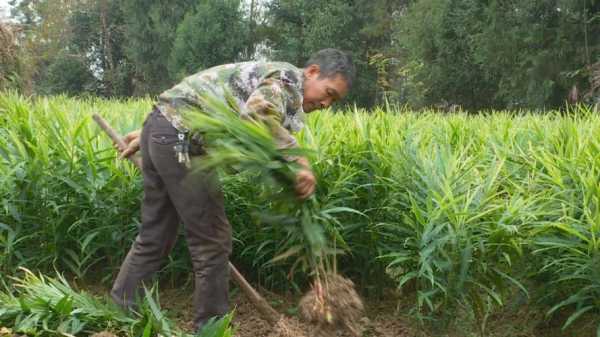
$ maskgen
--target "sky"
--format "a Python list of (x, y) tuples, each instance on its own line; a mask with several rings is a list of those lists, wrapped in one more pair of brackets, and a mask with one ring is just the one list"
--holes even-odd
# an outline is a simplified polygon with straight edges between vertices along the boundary
[(5, 19), (9, 17), (10, 13), (10, 9), (9, 0), (0, 0), (0, 19)]

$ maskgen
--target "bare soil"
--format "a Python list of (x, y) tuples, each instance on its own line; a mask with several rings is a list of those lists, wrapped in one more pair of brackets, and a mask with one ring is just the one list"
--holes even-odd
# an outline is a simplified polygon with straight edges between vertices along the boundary
[[(236, 331), (236, 337), (316, 337), (319, 332), (315, 325), (303, 321), (300, 317), (299, 298), (295, 296), (284, 296), (260, 290), (274, 308), (284, 315), (284, 324), (271, 328), (267, 322), (259, 318), (256, 311), (250, 302), (241, 293), (235, 293), (231, 300), (231, 307), (234, 311), (233, 325)], [(409, 327), (408, 321), (394, 315), (395, 303), (378, 301), (376, 302), (366, 302), (365, 307), (366, 317), (362, 318), (360, 323), (361, 331), (361, 336), (370, 337), (397, 337), (420, 336)], [(174, 318), (182, 328), (191, 331), (192, 327), (193, 307), (190, 299), (191, 289), (167, 289), (161, 295), (161, 303), (163, 308), (169, 311), (169, 316)], [(325, 337), (355, 337), (352, 333), (340, 328)]]
[[(544, 315), (547, 309), (518, 302), (509, 304), (489, 318), (485, 337), (582, 337), (595, 336), (597, 318), (592, 315), (583, 315), (580, 321), (567, 329), (561, 329), (563, 324), (572, 312), (561, 312), (551, 318)], [(315, 326), (302, 321), (301, 307), (302, 297), (295, 295), (276, 294), (263, 289), (257, 289), (284, 318), (283, 326), (270, 327), (268, 323), (260, 318), (255, 308), (236, 288), (232, 288), (230, 304), (234, 312), (233, 325), (236, 331), (235, 337), (315, 337)], [(480, 337), (465, 320), (466, 327), (458, 325), (443, 333), (423, 330), (408, 314), (409, 309), (413, 304), (410, 298), (401, 297), (394, 291), (385, 291), (384, 300), (366, 299), (363, 304), (365, 316), (359, 322), (362, 337)], [(166, 283), (161, 286), (160, 299), (161, 307), (168, 311), (168, 316), (176, 322), (181, 328), (191, 332), (193, 312), (191, 284), (181, 287), (170, 288)], [(109, 290), (101, 286), (86, 284), (82, 288), (94, 294), (106, 294)], [(351, 333), (338, 331), (325, 337), (354, 337)], [(4, 331), (0, 328), (0, 337), (17, 335), (5, 334), (11, 330)], [(110, 334), (93, 336), (96, 337), (114, 337)], [(304, 300), (312, 293), (305, 294)]]

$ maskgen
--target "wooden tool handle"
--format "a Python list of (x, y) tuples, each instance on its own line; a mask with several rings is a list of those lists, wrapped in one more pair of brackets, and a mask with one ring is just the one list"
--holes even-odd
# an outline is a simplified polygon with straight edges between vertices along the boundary
[[(119, 146), (119, 148), (126, 148), (127, 144), (124, 142), (122, 137), (105, 121), (102, 117), (97, 114), (93, 114), (92, 117), (97, 124), (106, 132), (113, 142)], [(142, 164), (141, 157), (132, 155), (127, 158), (134, 163), (137, 167), (141, 169)]]

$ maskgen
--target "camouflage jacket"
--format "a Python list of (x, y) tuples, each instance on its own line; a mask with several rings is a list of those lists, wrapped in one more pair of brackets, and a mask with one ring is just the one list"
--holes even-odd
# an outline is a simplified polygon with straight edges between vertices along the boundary
[(232, 108), (240, 113), (241, 117), (251, 118), (264, 121), (270, 128), (280, 148), (296, 147), (296, 139), (289, 133), (298, 131), (304, 126), (304, 112), (302, 107), (303, 95), (303, 74), (301, 70), (288, 63), (278, 62), (244, 62), (218, 66), (204, 70), (188, 77), (178, 84), (162, 93), (159, 97), (157, 107), (176, 129), (183, 132), (188, 131), (181, 112), (192, 107), (200, 107), (200, 97), (207, 94), (211, 95), (228, 103)]

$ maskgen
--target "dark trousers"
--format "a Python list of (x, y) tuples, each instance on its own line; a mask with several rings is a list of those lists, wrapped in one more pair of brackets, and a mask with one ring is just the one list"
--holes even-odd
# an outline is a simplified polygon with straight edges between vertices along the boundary
[[(142, 291), (144, 285), (149, 286), (152, 277), (162, 264), (174, 245), (177, 237), (179, 223), (183, 222), (188, 248), (191, 256), (195, 281), (194, 300), (195, 309), (194, 324), (199, 329), (209, 318), (226, 314), (228, 310), (228, 284), (229, 276), (228, 259), (231, 252), (231, 227), (225, 214), (223, 196), (216, 174), (203, 172), (192, 172), (179, 162), (173, 148), (178, 141), (178, 131), (155, 109), (144, 122), (140, 143), (143, 162), (143, 181), (144, 193), (142, 205), (141, 227), (137, 236), (121, 267), (110, 295), (119, 304), (125, 307), (135, 307), (136, 299), (144, 297)], [(190, 151), (192, 158), (201, 158), (203, 150), (197, 143)]]

